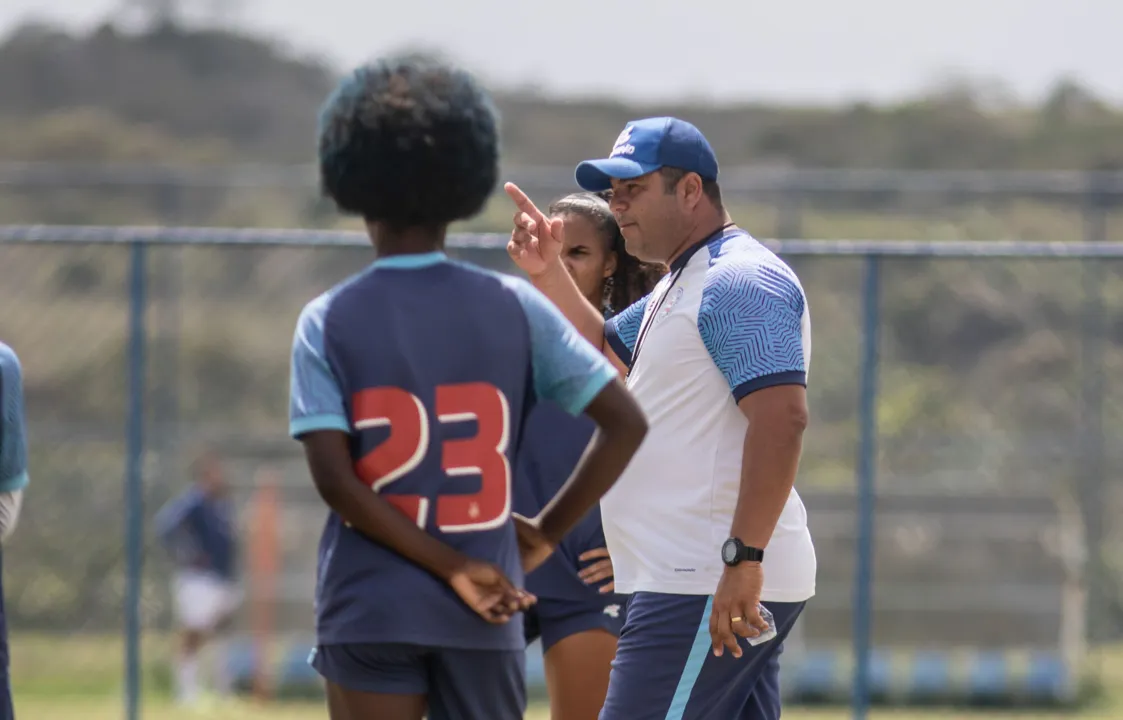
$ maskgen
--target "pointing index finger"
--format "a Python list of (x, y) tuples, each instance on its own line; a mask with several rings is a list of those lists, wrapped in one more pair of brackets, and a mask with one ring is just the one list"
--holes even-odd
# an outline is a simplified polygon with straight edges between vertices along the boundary
[(504, 185), (504, 190), (522, 212), (526, 213), (541, 226), (543, 216), (541, 212), (530, 199), (518, 186), (509, 182)]

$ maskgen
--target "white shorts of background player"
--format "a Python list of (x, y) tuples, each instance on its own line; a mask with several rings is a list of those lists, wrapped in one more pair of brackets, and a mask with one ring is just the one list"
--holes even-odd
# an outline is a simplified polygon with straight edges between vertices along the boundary
[(190, 570), (176, 572), (173, 582), (173, 591), (175, 615), (180, 626), (188, 630), (203, 632), (210, 632), (214, 630), (240, 607), (243, 597), (242, 591), (236, 583), (229, 582), (212, 573)]

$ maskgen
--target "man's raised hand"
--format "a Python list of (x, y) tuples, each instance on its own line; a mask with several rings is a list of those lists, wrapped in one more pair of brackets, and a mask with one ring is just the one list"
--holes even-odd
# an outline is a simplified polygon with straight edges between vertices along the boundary
[(504, 189), (515, 204), (517, 209), (513, 219), (514, 227), (507, 248), (509, 255), (519, 268), (532, 277), (541, 275), (547, 271), (560, 255), (563, 241), (563, 222), (560, 218), (550, 220), (540, 211), (521, 189), (512, 183), (506, 183)]

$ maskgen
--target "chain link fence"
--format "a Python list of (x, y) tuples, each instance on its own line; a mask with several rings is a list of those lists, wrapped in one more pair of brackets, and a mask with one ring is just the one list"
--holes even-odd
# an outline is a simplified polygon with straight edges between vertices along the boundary
[[(792, 238), (849, 238), (926, 240), (1123, 241), (1123, 173), (1104, 171), (920, 171), (879, 169), (722, 167), (721, 190), (732, 215), (761, 236)], [(330, 227), (339, 223), (339, 215), (319, 195), (315, 166), (240, 165), (191, 167), (145, 164), (21, 163), (0, 163), (0, 215), (6, 223), (181, 225), (236, 227)], [(518, 184), (532, 197), (543, 202), (575, 190), (572, 167), (506, 167), (501, 177)], [(507, 230), (513, 210), (500, 192), (484, 213), (461, 228), (469, 233)]]
[[(1031, 678), (1039, 658), (1055, 658), (1066, 698), (1079, 683), (1086, 647), (1123, 640), (1123, 528), (1109, 520), (1123, 516), (1123, 452), (1113, 440), (1123, 426), (1123, 286), (1123, 244), (861, 243), (786, 241), (773, 243), (799, 273), (809, 297), (814, 339), (809, 391), (812, 416), (798, 486), (806, 501), (819, 555), (819, 591), (792, 646), (787, 691), (809, 697), (846, 693), (854, 624), (870, 609), (869, 691), (890, 693), (917, 681), (925, 652), (948, 658), (949, 686), (973, 687), (974, 667), (1000, 656), (1006, 677)], [(23, 360), (30, 431), (32, 483), (21, 524), (4, 555), (14, 680), (21, 692), (119, 691), (125, 679), (130, 568), (126, 530), (131, 516), (145, 520), (136, 618), (144, 689), (166, 691), (171, 644), (170, 565), (151, 533), (151, 515), (189, 482), (187, 465), (202, 444), (218, 448), (236, 490), (244, 568), (254, 573), (262, 477), (271, 477), (280, 491), (275, 577), (268, 602), (276, 676), (299, 680), (311, 635), (316, 543), (325, 511), (309, 482), (297, 445), (286, 437), (289, 350), (296, 317), (305, 302), (369, 262), (373, 253), (353, 233), (101, 228), (0, 228), (0, 336)], [(126, 496), (130, 371), (144, 371), (142, 493)], [(451, 253), (501, 271), (513, 271), (498, 236), (457, 235)], [(873, 519), (871, 604), (854, 600), (862, 509)], [(863, 446), (875, 461), (876, 499), (855, 491)], [(878, 332), (876, 387), (861, 385), (871, 319)], [(130, 306), (144, 310), (143, 366), (130, 353)], [(263, 600), (251, 594), (234, 631), (248, 639)], [(876, 411), (875, 443), (862, 446), (862, 392)], [(144, 261), (145, 296), (130, 295), (131, 262)], [(871, 267), (880, 283), (875, 296), (867, 293)]]

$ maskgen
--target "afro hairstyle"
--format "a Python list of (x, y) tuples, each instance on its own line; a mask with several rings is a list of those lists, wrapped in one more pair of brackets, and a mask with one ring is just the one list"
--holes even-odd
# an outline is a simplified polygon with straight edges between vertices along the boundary
[(485, 90), (468, 72), (438, 58), (413, 53), (380, 59), (356, 69), (340, 83), (321, 110), (318, 146), (321, 189), (343, 213), (360, 215), (369, 222), (384, 222), (392, 227), (441, 226), (477, 215), (497, 184), (499, 151), (497, 111)]

